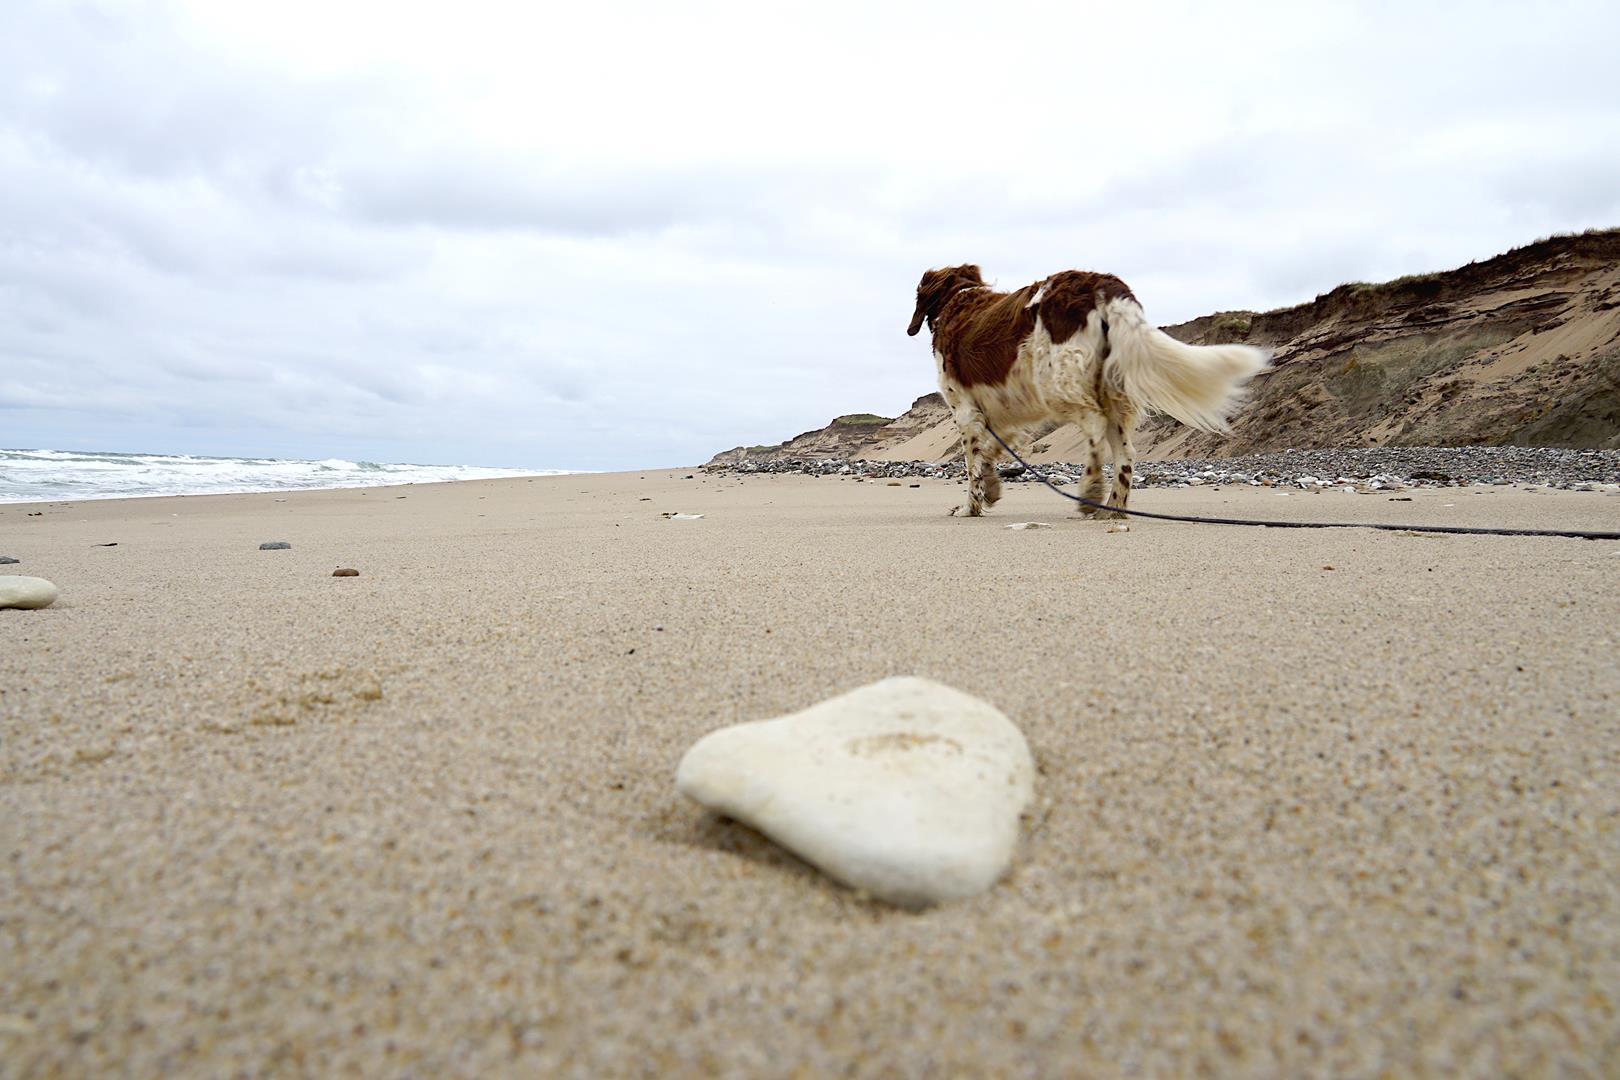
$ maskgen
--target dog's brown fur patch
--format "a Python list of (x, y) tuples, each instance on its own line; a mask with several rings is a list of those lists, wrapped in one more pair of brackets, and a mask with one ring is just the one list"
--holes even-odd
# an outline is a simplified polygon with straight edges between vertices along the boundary
[(1044, 290), (1038, 309), (1041, 321), (1055, 344), (1062, 344), (1082, 328), (1099, 303), (1121, 298), (1136, 301), (1134, 295), (1126, 284), (1115, 275), (1083, 271), (1062, 271), (1044, 280)]
[(1115, 275), (1081, 271), (1064, 271), (1010, 293), (995, 293), (985, 286), (978, 266), (970, 264), (927, 271), (918, 286), (916, 307), (908, 333), (915, 333), (925, 320), (933, 333), (935, 350), (943, 357), (946, 373), (965, 389), (982, 384), (997, 385), (1005, 381), (1015, 362), (1020, 344), (1033, 332), (1038, 316), (1054, 343), (1063, 344), (1083, 327), (1098, 303), (1117, 298), (1136, 300), (1128, 286)]

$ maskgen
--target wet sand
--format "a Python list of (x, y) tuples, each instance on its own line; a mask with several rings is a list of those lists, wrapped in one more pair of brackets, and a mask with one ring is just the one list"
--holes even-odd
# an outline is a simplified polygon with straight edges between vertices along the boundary
[[(679, 470), (331, 492), (0, 507), (0, 551), (62, 589), (52, 609), (0, 615), (0, 1077), (64, 1075), (1235, 1075), (1614, 1075), (1620, 1071), (1620, 543), (1244, 529), (1145, 522), (1111, 535), (1035, 485), (1016, 486), (986, 519), (946, 518), (959, 487), (792, 477), (721, 478)], [(672, 773), (684, 748), (716, 726), (784, 713), (889, 674), (922, 674), (991, 700), (1022, 727), (1038, 759), (1037, 797), (1011, 877), (980, 898), (910, 914), (861, 898), (675, 794)], [(1592, 529), (1620, 527), (1620, 497), (1489, 488), (1359, 496), (1232, 489), (1138, 492), (1142, 510)]]

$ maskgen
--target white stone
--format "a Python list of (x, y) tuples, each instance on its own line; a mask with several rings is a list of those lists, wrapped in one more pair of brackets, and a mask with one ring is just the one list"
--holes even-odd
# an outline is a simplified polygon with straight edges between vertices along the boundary
[(1050, 523), (1035, 521), (1024, 522), (1009, 524), (1005, 526), (1007, 529), (1018, 530), (1043, 529), (1053, 527)]
[(890, 902), (912, 907), (979, 894), (994, 884), (1008, 868), (1018, 837), (1020, 816), (1033, 796), (1033, 762), (1024, 736), (1000, 711), (983, 701), (927, 679), (894, 676), (787, 716), (723, 728), (701, 739), (683, 758), (677, 771), (677, 789), (704, 806), (753, 827), (835, 879)]
[(35, 577), (12, 575), (0, 575), (0, 608), (37, 609), (47, 607), (57, 599), (59, 594), (56, 586), (48, 580)]

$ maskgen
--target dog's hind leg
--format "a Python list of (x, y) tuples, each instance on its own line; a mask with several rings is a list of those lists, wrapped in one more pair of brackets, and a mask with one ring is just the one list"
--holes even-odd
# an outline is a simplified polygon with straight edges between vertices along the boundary
[[(1105, 438), (1105, 423), (1101, 414), (1088, 410), (1076, 415), (1074, 419), (1076, 426), (1088, 440), (1087, 464), (1081, 480), (1081, 497), (1094, 502), (1103, 502), (1106, 491), (1106, 480), (1103, 469), (1102, 450)], [(1095, 507), (1079, 504), (1078, 512), (1087, 516), (1100, 513)]]
[[(1108, 504), (1122, 510), (1127, 509), (1133, 480), (1134, 448), (1132, 441), (1134, 417), (1120, 415), (1116, 413), (1108, 417), (1106, 423), (1106, 436), (1114, 468), (1114, 478)], [(1098, 518), (1119, 518), (1125, 515), (1112, 511), (1100, 511)]]

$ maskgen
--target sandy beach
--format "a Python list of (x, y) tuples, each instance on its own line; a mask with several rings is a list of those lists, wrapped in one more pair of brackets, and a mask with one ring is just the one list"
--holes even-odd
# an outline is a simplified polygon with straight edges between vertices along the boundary
[[(985, 519), (949, 519), (957, 484), (659, 471), (364, 490), (0, 506), (0, 552), (62, 590), (51, 609), (0, 612), (0, 1077), (68, 1076), (1609, 1075), (1620, 1073), (1620, 543), (1571, 540), (1251, 529), (1142, 522), (1113, 535), (1035, 485), (1017, 485)], [(860, 897), (675, 793), (672, 774), (684, 749), (714, 727), (786, 713), (894, 673), (924, 675), (991, 701), (1021, 726), (1038, 760), (1037, 793), (1010, 876), (983, 896), (913, 914)], [(1620, 528), (1620, 497), (1494, 487), (1346, 496), (1247, 488), (1139, 491), (1135, 507), (1181, 513), (1592, 529)]]

